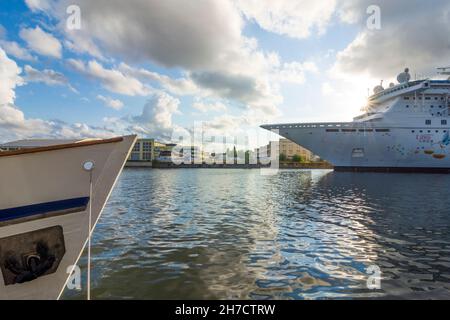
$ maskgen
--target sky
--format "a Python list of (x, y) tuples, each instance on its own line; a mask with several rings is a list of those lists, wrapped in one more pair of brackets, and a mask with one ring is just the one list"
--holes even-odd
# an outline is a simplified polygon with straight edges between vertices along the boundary
[(446, 0), (421, 1), (411, 0), (198, 0), (194, 1), (156, 0), (0, 0), (0, 142), (29, 138), (75, 138), (108, 137), (131, 133), (164, 141), (189, 133), (196, 124), (216, 135), (234, 135), (255, 130), (263, 123), (350, 121), (361, 112), (369, 91), (383, 80), (386, 87), (407, 66), (413, 75), (427, 76), (435, 74), (435, 68), (450, 65), (450, 2)]

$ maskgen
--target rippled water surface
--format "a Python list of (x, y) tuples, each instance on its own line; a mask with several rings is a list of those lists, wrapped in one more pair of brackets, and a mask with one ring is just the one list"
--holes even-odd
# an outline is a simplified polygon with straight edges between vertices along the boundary
[[(302, 171), (294, 170), (281, 171), (274, 176), (262, 176), (259, 170), (199, 169), (154, 170), (144, 169), (125, 169), (97, 226), (93, 243), (93, 297), (98, 299), (121, 298), (146, 299), (269, 299), (366, 298), (450, 298), (450, 175), (357, 173), (341, 173), (325, 170)], [(367, 289), (368, 266), (377, 266), (381, 271), (381, 290)], [(84, 298), (86, 293), (66, 290), (65, 298)]]

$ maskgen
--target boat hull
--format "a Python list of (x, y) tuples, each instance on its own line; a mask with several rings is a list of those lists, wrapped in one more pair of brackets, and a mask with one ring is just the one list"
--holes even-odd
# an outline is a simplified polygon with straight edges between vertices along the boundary
[[(77, 262), (87, 241), (89, 232), (89, 205), (91, 209), (92, 225), (96, 224), (103, 208), (136, 140), (135, 135), (91, 144), (69, 146), (62, 148), (44, 148), (40, 151), (14, 154), (0, 157), (0, 235), (0, 299), (57, 299), (61, 295), (70, 274)], [(18, 260), (28, 252), (20, 252), (20, 245), (24, 248), (36, 247), (42, 239), (50, 249), (59, 247), (59, 254), (53, 264), (53, 270), (48, 270), (36, 279), (22, 283), (12, 283), (15, 274), (5, 266), (5, 261), (1, 259), (8, 252)], [(90, 173), (82, 167), (87, 162), (94, 162), (94, 168)], [(35, 232), (52, 229), (47, 232), (40, 236)], [(12, 246), (14, 242), (19, 244), (16, 249)], [(92, 194), (89, 190), (92, 182)], [(22, 270), (26, 264), (22, 261)], [(35, 238), (34, 242), (30, 239)]]
[(449, 134), (450, 128), (446, 127), (426, 128), (420, 127), (398, 128), (385, 126), (381, 127), (366, 127), (356, 124), (293, 124), (291, 125), (284, 125), (262, 126), (263, 128), (274, 131), (280, 135), (304, 147), (332, 164), (337, 170), (366, 171), (411, 171), (429, 171), (446, 172), (450, 167), (450, 143)]

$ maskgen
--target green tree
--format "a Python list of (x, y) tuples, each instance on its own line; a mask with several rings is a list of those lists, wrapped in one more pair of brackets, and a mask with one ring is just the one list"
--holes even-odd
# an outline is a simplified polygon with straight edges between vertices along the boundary
[(282, 152), (279, 156), (279, 161), (282, 162), (286, 161), (287, 159), (286, 155), (283, 153)]
[(296, 154), (292, 157), (293, 162), (302, 162), (302, 160), (301, 156), (300, 156)]

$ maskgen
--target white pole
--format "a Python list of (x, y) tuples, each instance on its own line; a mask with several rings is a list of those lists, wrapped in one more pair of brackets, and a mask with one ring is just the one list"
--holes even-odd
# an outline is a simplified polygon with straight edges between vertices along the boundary
[(88, 215), (89, 220), (88, 225), (88, 241), (87, 276), (87, 300), (91, 300), (91, 245), (92, 223), (92, 208), (93, 186), (93, 171), (95, 166), (93, 161), (87, 161), (82, 165), (85, 171), (89, 172), (89, 192)]
[(89, 205), (89, 219), (88, 242), (88, 246), (87, 277), (87, 300), (91, 300), (91, 242), (92, 220), (92, 171), (90, 171), (90, 178)]

